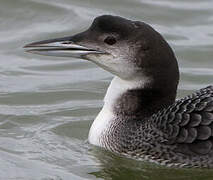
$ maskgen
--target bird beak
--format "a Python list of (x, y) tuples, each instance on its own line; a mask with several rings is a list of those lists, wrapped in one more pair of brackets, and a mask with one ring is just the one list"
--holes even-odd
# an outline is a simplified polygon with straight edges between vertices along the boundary
[(105, 52), (99, 51), (99, 50), (83, 46), (75, 42), (74, 43), (75, 36), (70, 36), (72, 37), (68, 37), (53, 39), (35, 42), (25, 45), (24, 48), (28, 48), (30, 49), (25, 51), (28, 52), (33, 53), (35, 54), (51, 56), (62, 57), (68, 57), (85, 58), (86, 55), (91, 54), (105, 54)]

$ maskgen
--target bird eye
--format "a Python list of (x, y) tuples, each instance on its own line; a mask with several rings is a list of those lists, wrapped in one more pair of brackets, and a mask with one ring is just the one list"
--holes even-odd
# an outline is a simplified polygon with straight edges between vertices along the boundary
[(106, 44), (111, 45), (115, 44), (116, 42), (116, 38), (112, 36), (109, 36), (105, 38), (104, 41)]

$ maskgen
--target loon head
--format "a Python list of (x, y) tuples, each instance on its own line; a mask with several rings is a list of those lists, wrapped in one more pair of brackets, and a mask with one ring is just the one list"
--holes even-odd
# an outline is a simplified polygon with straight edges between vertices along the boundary
[(179, 76), (178, 66), (173, 51), (161, 35), (150, 26), (143, 22), (129, 20), (121, 17), (108, 15), (104, 15), (95, 18), (91, 26), (85, 31), (72, 36), (35, 42), (25, 46), (25, 48), (30, 48), (28, 52), (44, 55), (63, 57), (75, 57), (88, 60), (93, 62), (104, 69), (124, 80), (132, 80), (143, 79), (143, 77), (148, 77), (150, 88), (152, 85), (156, 88), (162, 87), (170, 89), (176, 92)]

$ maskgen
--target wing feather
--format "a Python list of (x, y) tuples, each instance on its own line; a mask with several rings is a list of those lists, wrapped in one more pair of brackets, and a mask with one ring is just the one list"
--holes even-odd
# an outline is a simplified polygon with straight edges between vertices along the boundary
[(188, 146), (188, 153), (200, 155), (205, 155), (211, 152), (213, 153), (213, 86), (209, 86), (198, 91), (191, 95), (177, 101), (171, 106), (156, 114), (152, 118), (153, 122), (158, 129), (162, 132), (165, 139), (167, 139), (167, 143), (175, 144), (179, 147), (184, 147)]

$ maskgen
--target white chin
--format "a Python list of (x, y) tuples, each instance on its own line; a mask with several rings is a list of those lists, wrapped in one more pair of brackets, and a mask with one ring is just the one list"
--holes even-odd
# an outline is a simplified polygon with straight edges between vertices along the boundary
[(131, 79), (131, 77), (135, 75), (135, 68), (133, 64), (132, 66), (130, 62), (129, 64), (125, 59), (117, 58), (110, 54), (89, 54), (85, 56), (84, 57), (84, 58), (96, 64), (103, 69), (123, 79)]

